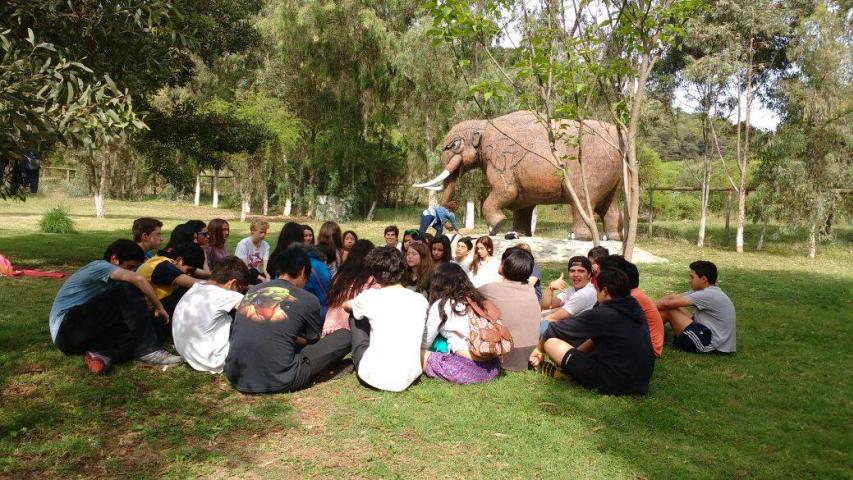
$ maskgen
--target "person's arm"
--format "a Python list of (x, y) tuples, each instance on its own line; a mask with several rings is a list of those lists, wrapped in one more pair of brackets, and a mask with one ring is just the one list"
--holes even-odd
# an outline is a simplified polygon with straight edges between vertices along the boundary
[(542, 298), (540, 301), (540, 308), (544, 310), (560, 307), (563, 303), (553, 292), (565, 290), (566, 286), (566, 283), (563, 277), (563, 273), (559, 278), (551, 282), (548, 287), (543, 293)]
[(423, 350), (427, 350), (435, 340), (439, 332), (440, 316), (438, 308), (439, 302), (434, 302), (428, 312), (421, 348)]
[(352, 313), (353, 311), (353, 299), (344, 302), (341, 306), (347, 313)]
[(126, 282), (135, 286), (151, 303), (154, 307), (155, 316), (160, 318), (164, 323), (168, 324), (170, 319), (168, 314), (165, 310), (153, 289), (152, 285), (141, 275), (135, 272), (123, 269), (124, 268), (118, 268), (111, 273), (110, 278), (113, 280)]
[(453, 231), (459, 232), (460, 230), (457, 220), (454, 213), (449, 211), (448, 212), (447, 219), (450, 221), (452, 228)]
[(550, 322), (554, 322), (564, 320), (572, 316), (571, 313), (564, 308), (556, 308), (544, 317), (544, 319)]
[(683, 307), (692, 306), (694, 303), (693, 299), (689, 296), (684, 294), (670, 294), (658, 300), (655, 304), (659, 311), (660, 311)]
[(196, 283), (200, 280), (185, 274), (181, 274), (173, 280), (172, 284), (176, 286), (188, 289), (192, 287)]
[(323, 319), (320, 314), (320, 305), (318, 302), (314, 302), (306, 316), (304, 325), (305, 331), (305, 339), (306, 343), (314, 343), (318, 341), (321, 335), (323, 324)]

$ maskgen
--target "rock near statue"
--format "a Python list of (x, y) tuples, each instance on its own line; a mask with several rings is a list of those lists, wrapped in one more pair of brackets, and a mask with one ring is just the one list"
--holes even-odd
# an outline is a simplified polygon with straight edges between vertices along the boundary
[[(492, 189), (483, 204), (482, 209), (492, 235), (503, 231), (506, 217), (501, 210), (505, 208), (514, 211), (513, 230), (524, 235), (530, 235), (533, 208), (541, 204), (572, 204), (570, 196), (562, 181), (558, 162), (551, 150), (545, 125), (532, 111), (518, 111), (490, 120), (471, 120), (458, 123), (446, 135), (441, 159), (444, 171), (432, 180), (415, 186), (443, 192), (443, 203), (449, 202), (453, 196), (457, 179), (468, 170), (481, 167)], [(615, 125), (597, 121), (585, 121), (582, 142), (584, 167), (591, 205), (604, 224), (604, 234), (610, 239), (621, 239), (621, 226), (618, 202), (622, 179), (622, 164), (618, 148), (619, 143)], [(569, 178), (581, 202), (585, 204), (586, 198), (581, 184), (577, 145), (578, 121), (552, 120), (557, 138), (556, 146), (558, 159), (566, 159)], [(572, 205), (574, 222), (571, 229), (578, 240), (591, 240), (591, 231), (581, 220), (576, 205)]]

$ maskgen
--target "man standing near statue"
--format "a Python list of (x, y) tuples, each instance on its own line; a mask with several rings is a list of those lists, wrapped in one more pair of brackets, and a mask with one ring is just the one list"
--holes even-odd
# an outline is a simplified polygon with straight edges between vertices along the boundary
[(419, 238), (422, 238), (431, 225), (436, 231), (435, 237), (442, 235), (445, 224), (449, 223), (450, 230), (460, 233), (460, 231), (454, 212), (458, 209), (458, 205), (456, 201), (451, 201), (445, 204), (433, 206), (423, 211), (421, 216), (419, 232)]

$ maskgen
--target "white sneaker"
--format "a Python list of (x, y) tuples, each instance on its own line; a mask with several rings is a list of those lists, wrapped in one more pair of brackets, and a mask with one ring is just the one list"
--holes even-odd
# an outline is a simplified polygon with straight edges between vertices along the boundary
[(164, 349), (160, 349), (135, 359), (139, 362), (149, 366), (167, 366), (180, 364), (184, 361), (180, 356), (171, 354)]

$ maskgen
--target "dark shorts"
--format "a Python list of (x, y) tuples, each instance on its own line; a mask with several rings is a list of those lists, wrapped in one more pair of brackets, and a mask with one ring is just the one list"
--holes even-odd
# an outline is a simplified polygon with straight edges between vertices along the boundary
[(697, 353), (708, 353), (714, 350), (711, 345), (712, 335), (711, 331), (703, 325), (694, 321), (683, 330), (681, 334), (674, 339), (674, 345), (680, 349), (688, 352)]

